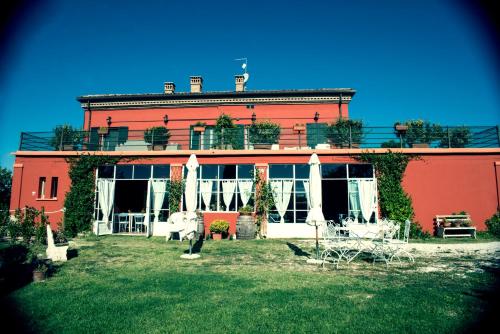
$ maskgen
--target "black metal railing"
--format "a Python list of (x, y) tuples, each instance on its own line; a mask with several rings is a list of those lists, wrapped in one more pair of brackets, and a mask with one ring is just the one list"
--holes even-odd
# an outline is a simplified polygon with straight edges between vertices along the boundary
[(437, 131), (426, 133), (406, 130), (398, 131), (393, 127), (374, 126), (370, 127), (335, 129), (325, 123), (313, 123), (302, 126), (296, 126), (292, 128), (271, 129), (256, 131), (248, 125), (221, 129), (209, 126), (200, 131), (190, 128), (155, 132), (143, 130), (129, 130), (125, 127), (96, 129), (91, 131), (79, 131), (21, 132), (19, 151), (120, 151), (220, 149), (245, 150), (264, 148), (280, 149), (335, 148), (402, 148), (419, 147), (442, 148), (489, 148), (500, 147), (500, 130), (498, 126), (443, 126)]

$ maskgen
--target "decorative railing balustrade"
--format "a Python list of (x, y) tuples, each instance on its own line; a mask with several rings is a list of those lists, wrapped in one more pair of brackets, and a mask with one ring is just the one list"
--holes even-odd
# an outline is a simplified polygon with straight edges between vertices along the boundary
[(442, 148), (487, 148), (500, 147), (500, 130), (498, 126), (444, 126), (436, 133), (421, 135), (404, 131), (396, 131), (394, 127), (370, 127), (334, 129), (325, 123), (312, 123), (307, 125), (280, 129), (279, 134), (276, 129), (256, 131), (248, 125), (222, 129), (208, 126), (201, 132), (192, 127), (183, 129), (168, 129), (168, 133), (148, 133), (145, 137), (145, 130), (130, 130), (126, 127), (113, 127), (89, 131), (21, 132), (19, 151), (131, 151), (160, 150), (189, 150), (212, 149), (248, 150), (265, 148), (278, 149), (295, 149), (362, 148), (400, 148), (419, 147)]

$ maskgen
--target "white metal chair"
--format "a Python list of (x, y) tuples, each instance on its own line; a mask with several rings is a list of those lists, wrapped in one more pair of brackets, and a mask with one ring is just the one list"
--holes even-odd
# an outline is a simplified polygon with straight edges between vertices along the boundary
[(400, 263), (401, 261), (401, 257), (406, 256), (411, 262), (415, 262), (414, 257), (410, 254), (408, 250), (409, 238), (411, 222), (410, 220), (406, 220), (405, 223), (403, 235), (403, 239), (392, 239), (389, 244), (392, 249), (392, 253), (389, 261), (392, 262), (396, 257)]
[(360, 243), (360, 239), (354, 232), (350, 230), (348, 226), (337, 226), (332, 223), (328, 223), (324, 229), (324, 246), (325, 248), (321, 255), (323, 268), (327, 262), (332, 262), (338, 270), (339, 261), (345, 260), (348, 265), (362, 250)]

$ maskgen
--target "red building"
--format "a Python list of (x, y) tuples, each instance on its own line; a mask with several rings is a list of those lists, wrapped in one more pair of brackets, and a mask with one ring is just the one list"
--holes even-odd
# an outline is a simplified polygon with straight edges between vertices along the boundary
[[(128, 213), (136, 214), (138, 223), (149, 213), (151, 223), (133, 232), (157, 235), (164, 234), (169, 205), (168, 190), (160, 184), (182, 175), (183, 167), (192, 153), (196, 154), (200, 165), (199, 172), (198, 207), (203, 213), (206, 227), (215, 218), (223, 218), (231, 222), (230, 232), (234, 233), (239, 208), (246, 204), (253, 205), (254, 188), (249, 187), (254, 169), (264, 170), (266, 179), (281, 190), (280, 204), (271, 210), (268, 227), (268, 237), (304, 237), (313, 235), (314, 229), (305, 223), (308, 207), (307, 181), (309, 170), (307, 163), (312, 153), (318, 153), (321, 164), (324, 218), (337, 220), (351, 215), (361, 222), (375, 222), (378, 217), (375, 171), (371, 165), (360, 163), (355, 157), (368, 148), (382, 155), (387, 149), (380, 148), (381, 138), (399, 140), (392, 128), (369, 128), (360, 142), (352, 128), (347, 137), (333, 143), (326, 126), (340, 118), (349, 119), (349, 104), (356, 92), (352, 89), (280, 90), (276, 91), (246, 91), (242, 76), (235, 76), (235, 92), (202, 92), (202, 77), (191, 77), (191, 92), (176, 92), (174, 83), (165, 83), (164, 92), (159, 94), (86, 95), (77, 98), (83, 108), (84, 130), (78, 141), (52, 133), (23, 133), (14, 166), (11, 209), (27, 206), (45, 207), (53, 224), (63, 219), (64, 197), (70, 186), (67, 158), (86, 153), (125, 157), (115, 166), (101, 166), (96, 172), (96, 184), (104, 180), (112, 185), (112, 199), (101, 203), (96, 189), (95, 219), (102, 233), (132, 233), (132, 228), (126, 226)], [(402, 184), (412, 198), (417, 220), (425, 230), (432, 231), (434, 215), (463, 211), (469, 212), (479, 230), (485, 229), (484, 220), (492, 215), (499, 205), (500, 150), (498, 146), (498, 127), (489, 127), (473, 132), (474, 146), (465, 148), (401, 148), (401, 152), (420, 155), (420, 159), (410, 161)], [(369, 214), (360, 209), (360, 182), (372, 182), (374, 190)], [(226, 127), (216, 124), (221, 115), (231, 116), (234, 126)], [(167, 142), (161, 132), (144, 132), (151, 127), (168, 128), (169, 137)], [(103, 211), (109, 211), (108, 224), (104, 222)], [(281, 128), (266, 127), (266, 123), (277, 123)], [(271, 149), (261, 148), (266, 143)], [(259, 133), (259, 126), (266, 130)]]

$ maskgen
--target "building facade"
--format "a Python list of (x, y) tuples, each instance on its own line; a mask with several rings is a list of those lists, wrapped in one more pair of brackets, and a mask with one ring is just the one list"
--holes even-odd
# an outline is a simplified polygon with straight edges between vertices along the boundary
[[(378, 218), (376, 172), (372, 166), (357, 160), (358, 155), (368, 149), (380, 155), (388, 151), (377, 143), (359, 142), (352, 128), (345, 138), (333, 143), (326, 129), (331, 122), (349, 118), (349, 105), (356, 92), (352, 89), (280, 90), (276, 91), (246, 91), (241, 76), (236, 76), (234, 92), (203, 92), (203, 78), (190, 77), (191, 92), (176, 92), (174, 83), (165, 82), (163, 94), (86, 95), (77, 98), (83, 110), (83, 130), (76, 141), (74, 134), (40, 133), (23, 133), (14, 166), (11, 209), (27, 206), (44, 207), (52, 223), (63, 220), (64, 197), (70, 186), (68, 158), (84, 154), (92, 154), (121, 157), (117, 165), (101, 166), (96, 171), (95, 221), (101, 233), (132, 233), (163, 236), (169, 212), (169, 181), (183, 177), (187, 160), (192, 153), (196, 154), (200, 166), (198, 170), (198, 208), (203, 214), (205, 226), (215, 219), (227, 219), (230, 223), (230, 233), (234, 233), (238, 211), (242, 206), (254, 204), (255, 188), (252, 181), (255, 170), (259, 169), (278, 195), (268, 218), (268, 237), (312, 237), (315, 229), (305, 223), (308, 209), (308, 162), (312, 153), (318, 154), (321, 164), (324, 215), (327, 220), (337, 220), (351, 216), (364, 224), (374, 223)], [(403, 187), (412, 198), (417, 221), (427, 230), (432, 232), (434, 215), (463, 211), (469, 212), (479, 230), (484, 229), (484, 220), (492, 215), (499, 206), (500, 149), (495, 144), (482, 147), (443, 148), (398, 148), (401, 152), (420, 156), (410, 162), (403, 180)], [(279, 124), (279, 135), (272, 137), (277, 128), (264, 126), (264, 132), (255, 132), (259, 124)], [(491, 135), (498, 144), (498, 128), (482, 129), (477, 133), (495, 132)], [(398, 141), (397, 134), (386, 130), (383, 136)], [(221, 114), (232, 121), (232, 126), (221, 125)], [(100, 189), (111, 186), (111, 195), (104, 198)], [(167, 128), (169, 134), (167, 139), (158, 128)], [(370, 202), (368, 212), (360, 204)], [(379, 129), (372, 129), (372, 137), (376, 138)], [(141, 225), (146, 214), (150, 223)]]

